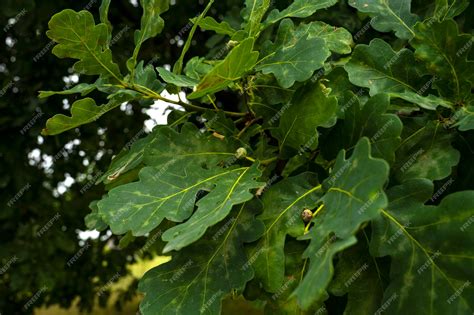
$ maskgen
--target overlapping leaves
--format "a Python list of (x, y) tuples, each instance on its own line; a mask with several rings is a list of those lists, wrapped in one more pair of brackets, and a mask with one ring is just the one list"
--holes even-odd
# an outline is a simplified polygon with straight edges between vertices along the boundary
[[(411, 1), (349, 1), (349, 5), (372, 18), (370, 25), (385, 36), (354, 47), (352, 36), (346, 29), (315, 20), (317, 12), (332, 23), (331, 12), (325, 10), (337, 1), (294, 1), (286, 7), (273, 8), (268, 0), (247, 0), (239, 14), (218, 21), (207, 15), (212, 1), (199, 18), (192, 19), (202, 30), (217, 33), (210, 43), (221, 43), (219, 54), (212, 61), (202, 57), (190, 57), (181, 75), (182, 53), (177, 71), (171, 73), (164, 64), (156, 68), (138, 60), (141, 45), (161, 32), (165, 23), (160, 15), (168, 9), (168, 0), (142, 0), (143, 13), (140, 30), (135, 31), (135, 50), (126, 65), (130, 73), (123, 78), (108, 49), (112, 28), (108, 15), (110, 1), (104, 0), (100, 9), (100, 24), (96, 25), (90, 13), (66, 10), (53, 17), (48, 35), (58, 43), (53, 52), (58, 56), (78, 59), (75, 70), (100, 76), (94, 84), (80, 84), (64, 92), (42, 92), (41, 96), (91, 93), (94, 89), (110, 94), (109, 103), (98, 107), (90, 97), (73, 103), (70, 116), (58, 115), (49, 120), (44, 134), (56, 134), (94, 120), (125, 101), (138, 100), (146, 107), (152, 98), (164, 100), (160, 93), (165, 86), (172, 94), (184, 88), (191, 103), (179, 102), (188, 112), (169, 116), (170, 126), (157, 127), (149, 135), (131, 140), (98, 181), (105, 182), (108, 192), (101, 201), (91, 204), (92, 213), (85, 219), (89, 228), (104, 230), (108, 225), (114, 234), (127, 234), (126, 241), (167, 226), (161, 237), (173, 260), (146, 273), (139, 286), (146, 295), (140, 310), (145, 314), (219, 314), (225, 296), (240, 294), (265, 301), (266, 314), (322, 314), (326, 304), (334, 303), (334, 296), (349, 295), (345, 313), (374, 313), (466, 314), (472, 311), (472, 233), (467, 232), (472, 222), (472, 191), (457, 192), (439, 200), (446, 187), (441, 187), (428, 204), (435, 182), (463, 175), (458, 168), (472, 157), (470, 129), (474, 129), (472, 87), (472, 36), (454, 20), (468, 6), (466, 1), (437, 1), (423, 22), (418, 4), (412, 11)], [(343, 280), (357, 272), (364, 261), (368, 267), (353, 286)], [(453, 190), (473, 186), (465, 177)], [(362, 290), (372, 295), (365, 299)]]
[[(259, 209), (258, 205), (244, 204), (235, 208), (228, 219), (221, 224), (214, 227), (198, 242), (174, 255), (171, 261), (147, 272), (140, 282), (139, 290), (147, 294), (139, 307), (143, 314), (219, 314), (221, 307), (222, 299), (228, 294), (235, 291), (242, 292), (247, 282), (253, 278), (253, 268), (248, 266), (246, 253), (243, 246), (245, 242), (251, 242), (258, 238), (261, 233), (262, 224), (253, 217)], [(157, 297), (156, 292), (161, 292)]]
[(356, 242), (354, 235), (362, 223), (376, 218), (387, 202), (383, 187), (388, 178), (389, 167), (385, 161), (371, 157), (370, 144), (367, 138), (362, 138), (356, 146), (350, 158), (346, 159), (344, 150), (339, 155), (333, 170), (328, 178), (323, 183), (324, 195), (321, 199), (323, 206), (321, 213), (314, 218), (314, 227), (302, 238), (311, 240), (303, 256), (310, 260), (307, 271), (301, 283), (294, 292), (301, 306), (306, 309), (323, 297), (325, 293), (325, 289), (330, 282), (333, 271), (332, 262), (334, 255), (352, 245)]
[(395, 97), (399, 97), (427, 109), (434, 109), (438, 106), (450, 107), (452, 103), (433, 95), (423, 96), (433, 81), (433, 77), (427, 76), (423, 77), (421, 73), (417, 70), (416, 62), (412, 52), (407, 49), (403, 49), (397, 52), (394, 51), (389, 44), (380, 39), (374, 39), (367, 45), (359, 45), (355, 48), (350, 61), (344, 67), (348, 73), (350, 81), (357, 86), (365, 87), (370, 89), (370, 94), (387, 93)]
[[(374, 223), (374, 237), (371, 245), (373, 253), (377, 256), (391, 255), (392, 261), (390, 275), (391, 283), (384, 293), (384, 302), (387, 314), (398, 314), (408, 312), (442, 314), (450, 313), (467, 314), (474, 310), (474, 292), (471, 285), (474, 265), (474, 234), (467, 229), (467, 223), (472, 216), (474, 208), (474, 191), (458, 192), (445, 197), (438, 206), (425, 206), (425, 202), (432, 197), (433, 187), (428, 180), (419, 179), (410, 181), (389, 190), (389, 206)], [(392, 303), (386, 303), (390, 298)]]

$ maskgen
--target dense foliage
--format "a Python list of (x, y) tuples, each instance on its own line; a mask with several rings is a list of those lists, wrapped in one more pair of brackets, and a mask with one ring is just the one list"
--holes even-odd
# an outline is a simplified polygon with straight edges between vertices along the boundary
[[(121, 305), (136, 294), (136, 281), (118, 291), (107, 283), (119, 273), (120, 281), (128, 278), (127, 265), (156, 254), (157, 246), (146, 246), (147, 239), (139, 239), (125, 248), (118, 248), (119, 238), (104, 230), (98, 239), (88, 239), (86, 249), (76, 263), (68, 266), (67, 262), (83, 248), (84, 242), (78, 236), (78, 231), (88, 230), (83, 220), (89, 211), (88, 203), (104, 194), (103, 185), (93, 185), (93, 180), (99, 172), (104, 172), (114, 154), (124, 147), (143, 127), (143, 121), (148, 118), (139, 104), (133, 102), (124, 110), (111, 111), (96, 124), (89, 124), (77, 130), (54, 137), (41, 137), (40, 132), (48, 117), (60, 111), (68, 112), (77, 95), (56, 96), (46, 99), (38, 99), (38, 90), (53, 89), (59, 90), (75, 85), (74, 74), (70, 60), (60, 60), (50, 53), (54, 43), (46, 36), (49, 20), (53, 14), (69, 7), (79, 11), (86, 7), (98, 15), (100, 1), (86, 0), (79, 1), (59, 0), (54, 1), (8, 0), (0, 3), (0, 128), (0, 314), (30, 314), (37, 306), (56, 304), (66, 308), (71, 304), (76, 304), (84, 311), (105, 303), (110, 296)], [(115, 0), (111, 12), (111, 19), (118, 30), (127, 30), (113, 41), (114, 57), (125, 61), (133, 51), (133, 33), (132, 26), (140, 24), (142, 10), (127, 0)], [(157, 39), (141, 50), (141, 57), (170, 63), (180, 48), (161, 39)], [(188, 10), (199, 11), (203, 6), (194, 3), (176, 8), (177, 16), (170, 20), (161, 37), (172, 38), (188, 21)], [(204, 47), (193, 47), (193, 53), (205, 52)], [(204, 40), (211, 34), (201, 33), (198, 37)], [(99, 102), (103, 95), (92, 94)], [(66, 180), (70, 184), (64, 192)], [(91, 78), (81, 77), (84, 82)]]
[[(474, 114), (472, 44), (472, 8), (467, 1), (437, 1), (430, 5), (400, 1), (292, 1), (246, 0), (241, 9), (230, 4), (221, 11), (212, 11), (213, 0), (177, 33), (183, 49), (173, 65), (162, 63), (160, 67), (140, 58), (140, 48), (166, 28), (162, 15), (186, 4), (178, 2), (171, 6), (167, 0), (140, 0), (143, 11), (140, 28), (135, 31), (133, 50), (126, 61), (117, 62), (112, 51), (114, 29), (109, 17), (110, 0), (103, 0), (98, 22), (90, 12), (67, 9), (51, 17), (47, 36), (56, 43), (52, 51), (57, 57), (77, 59), (73, 70), (96, 81), (80, 83), (68, 90), (40, 92), (41, 99), (56, 94), (81, 94), (68, 115), (58, 114), (47, 121), (43, 135), (56, 135), (94, 121), (126, 102), (136, 102), (145, 108), (158, 100), (181, 106), (185, 111), (175, 110), (168, 116), (168, 125), (154, 128), (150, 134), (133, 137), (113, 159), (107, 171), (96, 179), (108, 192), (90, 206), (92, 211), (85, 219), (89, 229), (107, 230), (121, 236), (122, 247), (146, 236), (173, 258), (146, 273), (137, 288), (146, 295), (140, 307), (142, 314), (219, 314), (223, 298), (228, 297), (259, 301), (267, 314), (471, 314), (474, 310), (474, 230), (474, 185), (472, 173)], [(199, 30), (215, 33), (205, 44), (209, 49), (204, 57), (187, 54)], [(103, 104), (87, 95), (99, 92), (108, 96)], [(181, 97), (170, 99), (164, 96), (163, 90)]]

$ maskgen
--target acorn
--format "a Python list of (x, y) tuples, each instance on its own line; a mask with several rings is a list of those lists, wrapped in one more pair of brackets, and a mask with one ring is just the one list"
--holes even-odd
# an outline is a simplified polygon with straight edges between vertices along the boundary
[(235, 154), (236, 158), (240, 158), (248, 156), (247, 155), (247, 150), (245, 148), (241, 147), (237, 149)]
[(302, 211), (301, 216), (302, 220), (306, 223), (310, 222), (313, 217), (313, 212), (309, 209), (306, 208)]

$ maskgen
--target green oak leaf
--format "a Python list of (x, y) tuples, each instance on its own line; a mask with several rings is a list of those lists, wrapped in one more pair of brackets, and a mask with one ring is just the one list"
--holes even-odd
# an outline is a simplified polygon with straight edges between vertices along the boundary
[(212, 68), (212, 70), (205, 75), (195, 89), (195, 91), (187, 96), (188, 99), (196, 99), (206, 95), (214, 93), (224, 89), (233, 82), (241, 78), (245, 73), (253, 68), (258, 58), (259, 53), (253, 50), (255, 39), (253, 38), (248, 38), (232, 49), (225, 59), (220, 62)]
[(206, 128), (210, 131), (216, 132), (226, 137), (232, 137), (239, 130), (235, 126), (234, 121), (226, 116), (222, 111), (217, 111), (219, 112), (209, 110), (205, 112), (202, 116), (205, 120), (204, 125), (205, 123)]
[(371, 26), (375, 29), (382, 32), (387, 32), (394, 31), (396, 36), (403, 39), (411, 39), (415, 34), (413, 27), (418, 20), (417, 15), (411, 13), (411, 0), (349, 0), (349, 4), (361, 12), (366, 13), (372, 18), (371, 22)]
[(100, 18), (101, 23), (107, 25), (108, 31), (108, 43), (109, 45), (112, 37), (112, 33), (113, 27), (108, 17), (111, 0), (102, 0), (101, 4), (99, 8)]
[(187, 77), (197, 80), (201, 80), (205, 75), (211, 71), (213, 67), (205, 61), (205, 58), (201, 57), (192, 57), (186, 64), (184, 71)]
[(194, 124), (187, 123), (182, 126), (180, 133), (170, 128), (160, 128), (157, 133), (155, 138), (145, 150), (144, 161), (146, 165), (154, 166), (159, 168), (172, 162), (169, 161), (180, 161), (188, 165), (202, 166), (206, 168), (211, 168), (226, 162), (236, 161), (235, 154), (238, 146), (228, 139), (220, 140), (200, 130)]
[(93, 211), (87, 215), (84, 220), (85, 222), (86, 227), (90, 230), (94, 230), (103, 231), (107, 228), (107, 224), (102, 220), (98, 212), (97, 202), (99, 202), (97, 200), (90, 203), (89, 208)]
[(338, 253), (348, 248), (356, 243), (357, 239), (353, 236), (343, 239), (338, 239), (332, 236), (326, 238), (320, 233), (314, 233), (311, 244), (306, 251), (304, 255), (304, 259), (310, 259), (309, 266), (302, 281), (292, 293), (292, 297), (296, 297), (299, 305), (303, 310), (308, 309), (317, 302), (327, 296), (326, 288), (330, 282), (334, 273), (333, 260)]
[(92, 84), (84, 83), (79, 83), (70, 89), (61, 91), (40, 91), (38, 97), (41, 98), (47, 98), (54, 95), (65, 95), (76, 94), (80, 93), (82, 95), (80, 96), (85, 96), (96, 89), (98, 87), (96, 83)]
[[(316, 149), (318, 145), (318, 138), (319, 134), (317, 130), (318, 126), (327, 128), (333, 126), (336, 122), (337, 98), (327, 95), (328, 92), (323, 85), (317, 83), (315, 84), (308, 84), (297, 91), (292, 101), (283, 107), (277, 115), (271, 119), (276, 119), (281, 115), (279, 127), (271, 132), (279, 141), (280, 149), (287, 147), (297, 150), (303, 151)], [(287, 152), (283, 151), (284, 156), (291, 155), (291, 151)]]
[(171, 261), (154, 268), (147, 272), (140, 281), (138, 289), (146, 295), (140, 305), (140, 312), (145, 315), (167, 315), (171, 313), (181, 315), (220, 314), (223, 297), (234, 291), (242, 292), (247, 282), (255, 276), (252, 268), (241, 268), (248, 260), (243, 245), (247, 242), (255, 241), (261, 234), (262, 226), (254, 217), (259, 208), (251, 203), (247, 203), (234, 209), (227, 220), (211, 228), (201, 240), (173, 255)]
[(384, 160), (373, 158), (370, 152), (370, 141), (366, 138), (361, 138), (357, 144), (350, 158), (346, 159), (344, 150), (341, 151), (336, 160), (335, 166), (330, 175), (323, 183), (324, 196), (320, 200), (323, 206), (322, 211), (313, 218), (314, 225), (307, 235), (299, 239), (311, 239), (310, 244), (303, 257), (310, 259), (309, 266), (302, 282), (294, 292), (302, 308), (305, 309), (322, 297), (333, 273), (332, 259), (336, 253), (352, 245), (357, 241), (354, 235), (363, 223), (371, 220), (380, 215), (380, 210), (388, 204), (383, 188), (388, 179), (389, 171), (389, 166)]
[[(195, 205), (198, 192), (202, 190), (211, 192), (199, 200), (196, 219), (201, 218), (201, 212), (215, 210), (214, 216), (208, 220), (202, 219), (202, 225), (198, 226), (204, 231), (208, 226), (216, 223), (227, 215), (232, 205), (244, 202), (252, 198), (252, 194), (247, 191), (253, 188), (260, 187), (261, 184), (253, 180), (259, 173), (257, 166), (224, 168), (216, 167), (206, 170), (195, 165), (191, 166), (176, 158), (159, 168), (150, 166), (142, 168), (139, 174), (139, 181), (119, 186), (110, 190), (107, 196), (98, 203), (99, 213), (115, 234), (122, 234), (131, 230), (134, 236), (144, 235), (158, 226), (165, 218), (174, 222), (181, 222), (191, 215)], [(181, 237), (187, 238), (175, 246), (182, 247), (202, 236), (197, 230), (190, 234), (181, 233)]]
[(407, 49), (403, 49), (396, 53), (387, 42), (377, 38), (371, 41), (369, 45), (357, 45), (352, 55), (350, 61), (343, 67), (349, 73), (349, 79), (353, 84), (370, 89), (370, 95), (375, 95), (379, 93), (387, 93), (394, 97), (400, 98), (418, 105), (423, 108), (433, 110), (440, 106), (451, 107), (451, 103), (443, 99), (430, 94), (429, 96), (422, 96), (423, 92), (432, 84), (434, 78), (424, 78), (416, 71), (416, 62), (412, 52)]
[(343, 67), (336, 67), (326, 74), (323, 72), (318, 71), (317, 75), (314, 76), (318, 79), (324, 77), (324, 85), (331, 89), (330, 96), (335, 96), (338, 100), (338, 113), (337, 111), (338, 118), (343, 119), (345, 115), (344, 114), (344, 110), (355, 104), (359, 97), (363, 97), (366, 93), (365, 89), (354, 86), (349, 80), (347, 73)]
[(440, 180), (449, 176), (452, 172), (452, 168), (458, 164), (460, 159), (460, 152), (456, 149), (452, 147), (451, 143), (453, 140), (453, 134), (449, 133), (439, 122), (431, 122), (418, 125), (408, 134), (403, 137), (402, 143), (397, 152), (397, 162), (394, 166), (394, 173), (395, 177), (402, 181), (415, 178), (425, 178), (433, 180)]
[(245, 0), (245, 7), (242, 11), (242, 14), (244, 21), (242, 24), (242, 28), (251, 36), (257, 35), (259, 33), (261, 26), (261, 22), (263, 17), (271, 4), (271, 0)]
[[(474, 129), (474, 105), (468, 105), (457, 110), (449, 122), (454, 123), (454, 125), (461, 131), (465, 131)], [(471, 103), (472, 104), (473, 100)]]
[(58, 114), (47, 120), (46, 127), (42, 130), (42, 134), (46, 136), (51, 135), (56, 135), (79, 126), (95, 121), (107, 112), (119, 106), (123, 103), (132, 100), (135, 96), (131, 94), (121, 94), (119, 93), (112, 96), (108, 103), (98, 107), (92, 98), (87, 98), (79, 100), (73, 103), (71, 107), (71, 116), (67, 116), (62, 114)]
[(308, 38), (320, 38), (324, 39), (329, 50), (336, 53), (343, 54), (347, 54), (351, 52), (351, 47), (353, 43), (351, 33), (347, 30), (345, 28), (332, 26), (323, 22), (316, 21), (308, 24), (300, 24), (297, 29), (298, 32), (309, 33)]
[(204, 197), (196, 203), (197, 209), (189, 220), (183, 223), (169, 229), (164, 233), (162, 239), (168, 242), (164, 249), (164, 253), (174, 250), (178, 250), (194, 242), (204, 235), (207, 229), (226, 218), (230, 212), (233, 206), (253, 199), (253, 194), (248, 191), (259, 188), (263, 185), (255, 180), (261, 176), (261, 172), (258, 168), (258, 164), (254, 164), (252, 167), (245, 168), (238, 172), (228, 173), (225, 178), (214, 182), (215, 187)]
[[(204, 17), (204, 18), (200, 20), (198, 26), (203, 30), (216, 32), (217, 34), (228, 35), (232, 37), (237, 31), (230, 26), (229, 23), (225, 22), (226, 21), (217, 22), (214, 18), (210, 17)], [(194, 18), (190, 20), (194, 23), (196, 23), (198, 18)]]
[(112, 59), (112, 54), (107, 44), (109, 35), (107, 25), (102, 23), (95, 26), (94, 18), (91, 13), (85, 10), (78, 12), (68, 9), (54, 15), (49, 22), (49, 30), (46, 35), (58, 44), (52, 50), (53, 54), (60, 58), (67, 58), (80, 59), (74, 65), (74, 70), (80, 73), (90, 75), (99, 75), (106, 79), (114, 79), (119, 82), (123, 79), (118, 66)]
[(294, 0), (288, 7), (281, 11), (277, 9), (272, 10), (264, 22), (265, 27), (275, 23), (285, 18), (295, 17), (300, 18), (305, 18), (310, 16), (314, 14), (318, 10), (327, 8), (337, 3), (337, 0)]
[(433, 14), (433, 19), (442, 21), (444, 20), (453, 18), (461, 14), (469, 5), (469, 0), (435, 0), (435, 10)]
[(161, 33), (164, 27), (164, 21), (160, 15), (168, 10), (169, 6), (169, 0), (140, 0), (140, 3), (143, 9), (143, 14), (141, 20), (141, 29), (135, 31), (134, 38), (135, 50), (134, 48), (133, 55), (127, 61), (127, 66), (128, 70), (132, 72), (136, 65), (137, 61), (138, 54), (140, 50), (143, 43), (147, 40), (156, 36)]
[(287, 236), (297, 237), (303, 234), (304, 228), (304, 223), (301, 217), (302, 211), (306, 208), (313, 209), (321, 195), (320, 188), (315, 180), (316, 175), (311, 173), (303, 173), (293, 177), (287, 178), (271, 186), (264, 192), (262, 200), (264, 207), (263, 213), (257, 218), (265, 224), (265, 231), (260, 241), (255, 245), (254, 249), (251, 253), (250, 258), (255, 269), (257, 279), (262, 282), (264, 289), (275, 294), (285, 281), (285, 253), (284, 249)]
[(158, 67), (156, 68), (160, 76), (166, 83), (181, 87), (191, 87), (196, 86), (199, 82), (199, 81), (184, 75), (178, 75), (162, 67)]
[(459, 34), (457, 24), (452, 20), (446, 20), (442, 22), (433, 22), (417, 23), (415, 27), (416, 35), (410, 42), (415, 49), (415, 57), (425, 63), (428, 70), (438, 78), (434, 84), (443, 96), (453, 98), (457, 101), (462, 99), (461, 91), (465, 90), (468, 96), (470, 93), (470, 89), (474, 80), (474, 62), (467, 60), (468, 53), (474, 39), (472, 35), (468, 34)]
[(108, 184), (120, 177), (122, 175), (142, 164), (145, 150), (155, 139), (161, 128), (170, 128), (168, 127), (160, 127), (158, 126), (149, 134), (142, 138), (139, 137), (146, 132), (143, 130), (133, 136), (127, 143), (120, 153), (113, 158), (107, 171), (101, 175), (101, 177), (97, 180), (96, 184), (103, 182), (104, 184)]
[(343, 315), (358, 315), (375, 314), (380, 306), (383, 296), (384, 283), (382, 281), (378, 264), (374, 258), (370, 256), (368, 246), (368, 241), (361, 241), (354, 246), (341, 253), (338, 258), (338, 262), (335, 268), (335, 273), (330, 285), (329, 290), (333, 295), (339, 296), (343, 296), (347, 294), (347, 304)]
[(264, 312), (265, 315), (289, 315), (293, 314), (304, 315), (327, 315), (323, 300), (327, 299), (327, 296), (324, 296), (319, 303), (315, 303), (312, 307), (307, 310), (302, 310), (298, 304), (296, 298), (291, 296), (291, 294), (301, 281), (301, 277), (305, 270), (305, 260), (301, 259), (307, 244), (298, 241), (294, 239), (288, 238), (285, 242), (285, 248), (286, 248), (284, 261), (285, 263), (285, 277), (283, 283), (275, 293), (271, 294), (270, 298), (267, 297)]
[(379, 94), (372, 97), (364, 104), (360, 104), (359, 100), (355, 94), (348, 92), (351, 96), (347, 96), (346, 99), (352, 99), (354, 96), (354, 101), (350, 105), (343, 109), (344, 115), (344, 120), (339, 123), (334, 130), (328, 137), (334, 139), (334, 147), (350, 149), (356, 144), (359, 139), (365, 136), (369, 138), (371, 143), (373, 157), (382, 158), (391, 164), (395, 159), (395, 153), (401, 141), (401, 134), (403, 125), (397, 115), (386, 113), (390, 105), (390, 97), (386, 94)]
[(137, 65), (134, 72), (134, 84), (140, 86), (141, 88), (145, 87), (151, 90), (156, 93), (161, 93), (164, 89), (164, 84), (158, 80), (157, 75), (155, 71), (153, 66), (149, 64), (145, 65), (143, 61), (140, 61)]
[(381, 159), (372, 157), (370, 141), (365, 136), (358, 141), (350, 158), (346, 160), (346, 154), (345, 150), (341, 150), (336, 159), (336, 162), (329, 176), (323, 183), (323, 188), (325, 193), (321, 200), (324, 205), (321, 215), (317, 216), (314, 229), (321, 229), (330, 232), (334, 232), (337, 237), (344, 238), (353, 235), (363, 222), (370, 220), (378, 215), (381, 208), (385, 206), (387, 202), (383, 189), (384, 185), (388, 179), (389, 171), (389, 166), (387, 162)]
[(384, 293), (384, 314), (431, 314), (435, 315), (454, 314), (471, 314), (474, 310), (474, 291), (472, 286), (474, 265), (474, 234), (465, 228), (466, 223), (472, 216), (474, 209), (474, 191), (456, 192), (445, 197), (438, 206), (427, 206), (423, 204), (432, 197), (433, 185), (429, 180), (418, 179), (405, 182), (403, 185), (392, 187), (388, 192), (390, 202), (388, 208), (382, 211), (382, 216), (373, 221), (373, 235), (371, 245), (371, 251), (376, 257), (391, 256), (390, 282)]
[(285, 88), (289, 88), (297, 81), (301, 82), (310, 78), (314, 71), (322, 67), (326, 59), (331, 55), (324, 39), (319, 37), (312, 37), (312, 34), (307, 30), (295, 28), (293, 22), (289, 19), (285, 19), (280, 24), (275, 42), (267, 50), (271, 52), (261, 59), (256, 69), (265, 74), (273, 73), (281, 87)]

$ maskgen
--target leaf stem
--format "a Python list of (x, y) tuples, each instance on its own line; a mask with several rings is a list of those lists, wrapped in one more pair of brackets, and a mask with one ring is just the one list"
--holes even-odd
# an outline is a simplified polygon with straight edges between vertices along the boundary
[(178, 75), (181, 73), (183, 65), (184, 57), (186, 53), (189, 49), (195, 32), (200, 21), (207, 13), (211, 7), (214, 2), (214, 0), (210, 0), (209, 2), (203, 11), (194, 23), (191, 29), (185, 44), (183, 47), (183, 49), (179, 58), (176, 62), (173, 68), (173, 72)]
[[(159, 100), (184, 107), (183, 108), (202, 112), (210, 110), (213, 111), (218, 111), (215, 109), (205, 108), (203, 107), (181, 101), (181, 100), (177, 101), (166, 98), (152, 90), (144, 86), (136, 84), (128, 85), (124, 87), (134, 90), (147, 96), (151, 98)], [(247, 115), (247, 113), (235, 112), (223, 111), (226, 115), (236, 117), (242, 117)]]
[(277, 160), (277, 157), (273, 157), (265, 160), (260, 161), (260, 164), (265, 165), (267, 165)]

